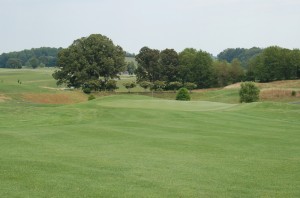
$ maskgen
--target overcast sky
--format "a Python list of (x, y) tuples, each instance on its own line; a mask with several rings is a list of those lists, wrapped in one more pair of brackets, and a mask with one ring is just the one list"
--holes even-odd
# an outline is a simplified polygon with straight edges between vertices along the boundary
[(93, 33), (99, 33), (107, 36), (113, 40), (115, 44), (121, 45), (125, 51), (136, 53), (144, 46), (158, 49), (173, 48), (179, 52), (187, 47), (191, 47), (204, 50), (215, 55), (227, 48), (243, 47), (248, 48), (255, 46), (262, 47), (277, 45), (288, 48), (300, 48), (300, 0), (18, 0), (0, 0), (0, 53), (40, 47), (68, 47), (75, 39), (88, 36)]

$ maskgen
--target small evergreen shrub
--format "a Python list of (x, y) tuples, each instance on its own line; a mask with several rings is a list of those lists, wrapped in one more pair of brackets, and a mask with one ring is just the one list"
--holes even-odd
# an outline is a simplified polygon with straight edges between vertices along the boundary
[(179, 89), (179, 90), (176, 96), (176, 100), (189, 101), (191, 99), (188, 89), (184, 88), (183, 88)]
[(244, 82), (246, 83), (241, 83), (241, 88), (239, 92), (240, 97), (240, 101), (241, 103), (243, 102), (248, 103), (255, 102), (259, 100), (259, 95), (260, 91), (258, 87), (252, 82)]
[(93, 95), (89, 95), (88, 100), (91, 101), (89, 100), (94, 100), (95, 98), (95, 96)]
[(296, 96), (296, 91), (293, 90), (291, 93), (291, 96)]

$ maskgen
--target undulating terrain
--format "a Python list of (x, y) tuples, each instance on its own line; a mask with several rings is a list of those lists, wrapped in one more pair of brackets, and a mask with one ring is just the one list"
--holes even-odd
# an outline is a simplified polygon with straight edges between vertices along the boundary
[[(300, 104), (299, 81), (285, 81), (274, 83), (260, 84), (262, 102), (240, 105), (238, 95), (238, 85), (221, 89), (196, 90), (192, 94), (192, 102), (174, 101), (175, 96), (173, 92), (156, 93), (146, 92), (137, 86), (130, 95), (121, 85), (124, 81), (134, 80), (134, 77), (123, 76), (119, 84), (120, 89), (115, 93), (98, 93), (95, 100), (87, 101), (88, 96), (77, 90), (71, 90), (56, 86), (52, 76), (53, 69), (21, 70), (0, 69), (0, 197), (300, 197)], [(291, 96), (291, 90), (297, 91), (297, 96)]]

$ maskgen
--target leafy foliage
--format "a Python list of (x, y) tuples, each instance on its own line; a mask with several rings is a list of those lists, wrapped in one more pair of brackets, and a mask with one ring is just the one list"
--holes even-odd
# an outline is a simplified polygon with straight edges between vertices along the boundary
[(214, 81), (213, 85), (219, 87), (223, 87), (233, 83), (239, 82), (245, 79), (245, 73), (243, 68), (241, 65), (240, 61), (237, 59), (233, 59), (231, 63), (229, 63), (225, 61), (216, 61), (213, 63), (214, 73)]
[(140, 51), (138, 55), (136, 55), (136, 60), (138, 64), (138, 67), (136, 71), (137, 79), (138, 83), (140, 81), (148, 81), (153, 82), (161, 79), (161, 68), (159, 62), (159, 50), (153, 49), (151, 49), (147, 47), (143, 47)]
[(240, 101), (241, 103), (243, 102), (248, 103), (255, 102), (259, 100), (259, 95), (260, 91), (258, 87), (252, 82), (244, 82), (246, 83), (241, 83), (241, 88), (239, 92), (240, 97)]
[(130, 90), (135, 87), (136, 87), (136, 83), (134, 82), (127, 82), (123, 83), (123, 86), (127, 89), (128, 89), (129, 94), (130, 92)]
[(105, 90), (112, 91), (114, 91), (119, 88), (117, 86), (117, 81), (112, 79), (111, 79), (107, 81), (106, 80), (105, 86)]
[(250, 62), (248, 71), (246, 76), (253, 76), (251, 77), (262, 82), (268, 82), (278, 80), (287, 80), (292, 79), (299, 78), (300, 60), (300, 51), (296, 49), (292, 50), (287, 49), (276, 46), (272, 46), (265, 49), (262, 54), (258, 56)]
[(179, 53), (180, 70), (179, 74), (181, 79), (183, 83), (187, 82), (191, 82), (196, 83), (199, 88), (207, 88), (212, 86), (213, 74), (213, 69), (212, 65), (213, 61), (210, 54), (206, 52), (200, 50), (198, 51), (192, 48), (188, 48)]
[(177, 81), (173, 82), (170, 82), (167, 86), (168, 89), (170, 90), (174, 90), (175, 91), (181, 88), (183, 85), (181, 82)]
[(151, 88), (151, 89), (156, 91), (160, 91), (164, 90), (166, 86), (166, 82), (164, 81), (160, 81), (158, 80), (154, 82), (152, 87)]
[(139, 82), (139, 85), (143, 88), (144, 88), (145, 91), (149, 88), (151, 87), (152, 83), (148, 81), (143, 81)]
[(136, 69), (136, 67), (133, 61), (131, 61), (127, 63), (126, 67), (126, 71), (127, 71), (129, 75), (133, 75), (135, 73)]
[(57, 81), (57, 85), (60, 85), (64, 83), (69, 87), (73, 87), (77, 88), (82, 87), (86, 83), (91, 80), (100, 81), (100, 84), (103, 84), (102, 80), (106, 86), (109, 79), (118, 78), (119, 73), (124, 70), (125, 66), (124, 58), (124, 53), (123, 49), (119, 46), (115, 46), (111, 40), (107, 37), (99, 34), (93, 34), (88, 37), (84, 37), (80, 39), (74, 41), (73, 44), (66, 49), (61, 50), (58, 56), (58, 65), (61, 69), (55, 72), (53, 76)]
[(82, 89), (85, 94), (90, 94), (91, 92), (91, 88), (87, 87), (85, 87)]
[(91, 101), (89, 100), (94, 100), (95, 98), (95, 96), (93, 95), (89, 95), (88, 100)]
[(20, 69), (22, 68), (22, 64), (20, 59), (14, 58), (9, 58), (7, 62), (6, 63), (6, 68)]
[(165, 81), (170, 82), (174, 81), (179, 80), (179, 74), (178, 76), (179, 68), (179, 57), (177, 52), (173, 49), (166, 49), (160, 52), (160, 57), (159, 62), (161, 66), (162, 70), (162, 77), (161, 79)]
[(191, 99), (188, 89), (184, 88), (183, 88), (179, 89), (179, 90), (176, 96), (176, 100), (189, 101)]
[(184, 87), (188, 89), (190, 92), (194, 89), (198, 87), (197, 86), (195, 83), (187, 82), (184, 84)]

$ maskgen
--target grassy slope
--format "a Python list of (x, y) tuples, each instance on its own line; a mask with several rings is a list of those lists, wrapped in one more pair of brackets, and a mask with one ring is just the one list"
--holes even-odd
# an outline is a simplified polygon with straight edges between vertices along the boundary
[[(300, 106), (280, 103), (229, 104), (199, 101), (183, 102), (155, 99), (146, 96), (128, 95), (117, 95), (97, 99), (93, 101), (70, 105), (46, 105), (21, 102), (15, 99), (0, 103), (0, 197), (151, 197), (300, 197), (300, 174), (300, 133)], [(4, 85), (0, 86), (0, 92), (10, 95), (20, 93), (12, 84), (13, 91), (3, 89)], [(41, 89), (29, 86), (25, 91), (36, 91)], [(2, 75), (1, 79), (6, 78), (4, 84), (7, 85), (10, 78)], [(225, 98), (227, 94), (215, 90)], [(206, 94), (212, 98), (217, 95)]]

